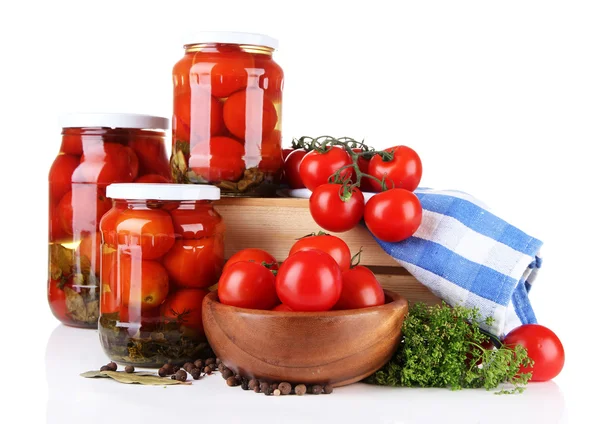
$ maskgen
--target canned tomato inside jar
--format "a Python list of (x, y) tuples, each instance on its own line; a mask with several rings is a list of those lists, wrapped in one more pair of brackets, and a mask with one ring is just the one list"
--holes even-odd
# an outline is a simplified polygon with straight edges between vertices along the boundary
[(113, 208), (102, 217), (100, 225), (102, 240), (101, 273), (101, 296), (99, 329), (102, 346), (111, 360), (124, 364), (157, 367), (167, 362), (184, 363), (208, 355), (210, 348), (205, 337), (202, 322), (202, 302), (208, 288), (218, 282), (224, 262), (224, 235), (225, 225), (211, 203), (221, 197), (218, 187), (174, 184), (113, 184), (107, 187), (107, 196), (113, 199)]
[(62, 141), (60, 150), (49, 171), (49, 246), (48, 301), (53, 314), (62, 322), (71, 326), (97, 328), (99, 313), (100, 235), (98, 231), (98, 224), (103, 214), (111, 208), (111, 201), (106, 196), (106, 186), (112, 183), (145, 182), (169, 182), (170, 173), (165, 141), (169, 120), (162, 117), (134, 114), (73, 114), (62, 117)]
[(281, 145), (281, 128), (283, 72), (272, 56), (278, 44), (277, 40), (261, 34), (220, 32), (207, 32), (199, 34), (184, 46), (185, 56), (173, 67), (173, 142), (171, 165), (173, 180), (179, 183), (201, 183), (217, 185), (226, 195), (273, 195), (279, 182), (282, 168)]

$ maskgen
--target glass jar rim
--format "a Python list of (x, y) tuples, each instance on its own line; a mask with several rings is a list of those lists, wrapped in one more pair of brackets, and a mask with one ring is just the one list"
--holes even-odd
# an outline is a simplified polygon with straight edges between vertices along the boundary
[(106, 190), (106, 196), (113, 199), (136, 200), (163, 200), (167, 201), (204, 200), (220, 200), (220, 190), (217, 186), (196, 184), (174, 184), (152, 183), (114, 183), (109, 185)]
[(116, 128), (145, 129), (151, 129), (166, 130), (170, 128), (170, 123), (168, 118), (159, 116), (141, 114), (127, 113), (72, 113), (61, 116), (60, 121), (61, 128), (89, 128), (93, 127)]
[(265, 47), (271, 49), (276, 50), (279, 44), (278, 40), (265, 34), (244, 32), (214, 31), (202, 31), (193, 34), (184, 40), (184, 47), (186, 47), (201, 44), (229, 44), (253, 46)]

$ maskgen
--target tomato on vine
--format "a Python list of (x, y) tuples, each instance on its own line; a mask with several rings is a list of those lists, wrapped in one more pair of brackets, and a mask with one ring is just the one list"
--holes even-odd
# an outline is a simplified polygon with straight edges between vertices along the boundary
[(338, 146), (329, 146), (325, 145), (325, 150), (316, 149), (310, 152), (303, 158), (299, 168), (301, 178), (303, 183), (309, 190), (314, 191), (318, 186), (328, 183), (330, 177), (340, 171), (340, 179), (343, 181), (350, 178), (352, 171), (349, 166), (352, 166), (352, 159), (345, 149)]
[[(393, 153), (391, 159), (376, 155), (371, 159), (369, 164), (368, 173), (380, 181), (384, 179), (387, 187), (396, 188), (401, 188), (410, 191), (414, 191), (417, 187), (421, 179), (422, 173), (422, 164), (419, 155), (412, 149), (406, 146), (397, 146), (391, 148), (385, 149), (386, 152)], [(373, 188), (377, 191), (382, 191), (382, 185), (378, 182), (372, 179)]]
[(398, 242), (406, 239), (414, 234), (421, 223), (422, 217), (422, 207), (418, 198), (415, 194), (410, 191), (399, 188), (395, 188), (377, 194), (370, 198), (366, 204), (364, 213), (365, 223), (367, 227), (376, 238), (388, 242)]
[(309, 207), (312, 217), (318, 225), (328, 231), (335, 232), (343, 232), (348, 231), (355, 227), (363, 217), (364, 207), (364, 197), (361, 191), (355, 187), (339, 184), (322, 184), (314, 189), (309, 200)]
[(284, 177), (288, 185), (292, 189), (299, 189), (305, 187), (300, 175), (300, 166), (302, 159), (309, 153), (302, 149), (298, 149), (291, 152), (287, 157), (284, 162)]

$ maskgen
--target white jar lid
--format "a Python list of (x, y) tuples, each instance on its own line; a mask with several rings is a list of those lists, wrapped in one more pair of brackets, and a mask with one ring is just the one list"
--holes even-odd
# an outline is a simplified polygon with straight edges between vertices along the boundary
[(140, 114), (120, 113), (78, 113), (76, 114), (69, 114), (65, 115), (60, 118), (60, 124), (62, 128), (76, 128), (95, 127), (118, 128), (147, 129), (156, 129), (165, 130), (169, 128), (169, 119), (164, 117)]
[(243, 45), (262, 46), (274, 49), (278, 49), (278, 40), (269, 36), (263, 34), (242, 32), (214, 31), (204, 31), (202, 32), (194, 33), (185, 40), (184, 45), (188, 45), (208, 43), (213, 43), (232, 44)]
[(106, 190), (107, 197), (114, 199), (139, 200), (192, 200), (216, 200), (220, 199), (220, 188), (211, 185), (189, 184), (136, 183), (114, 183), (109, 185)]

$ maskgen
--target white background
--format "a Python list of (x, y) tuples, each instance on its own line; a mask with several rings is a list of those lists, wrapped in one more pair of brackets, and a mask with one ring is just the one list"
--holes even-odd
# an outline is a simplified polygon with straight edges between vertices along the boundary
[[(597, 352), (598, 252), (598, 202), (600, 123), (600, 6), (596, 1), (420, 1), (416, 2), (350, 1), (140, 1), (5, 2), (0, 11), (0, 105), (3, 118), (1, 168), (4, 217), (0, 241), (2, 263), (1, 364), (23, 377), (12, 381), (3, 368), (2, 388), (12, 393), (1, 401), (0, 414), (18, 411), (19, 419), (31, 415), (37, 423), (46, 419), (46, 400), (60, 395), (52, 384), (44, 384), (44, 359), (50, 335), (57, 325), (46, 304), (47, 172), (61, 142), (57, 117), (63, 112), (96, 111), (171, 114), (171, 67), (183, 54), (184, 35), (199, 30), (241, 30), (266, 33), (281, 40), (275, 58), (285, 71), (283, 128), (284, 141), (303, 135), (349, 135), (382, 148), (403, 143), (416, 149), (424, 162), (423, 186), (465, 190), (487, 203), (498, 215), (544, 241), (544, 266), (530, 295), (539, 322), (555, 330), (565, 345), (567, 361), (563, 372), (555, 381), (571, 422), (576, 422), (598, 396), (591, 392), (598, 379)], [(511, 409), (514, 398), (495, 404), (496, 414), (518, 419)], [(379, 394), (365, 390), (360, 397), (349, 396), (346, 405), (362, 401), (371, 405)], [(532, 399), (531, 411), (540, 410), (555, 400)], [(451, 407), (452, 401), (441, 395), (430, 402)], [(72, 348), (60, 345), (60, 353), (68, 360)], [(394, 408), (394, 395), (387, 395), (385, 409)], [(344, 411), (342, 391), (334, 405)], [(144, 388), (126, 387), (137, 398)], [(64, 375), (86, 370), (71, 366)], [(77, 338), (68, 341), (77, 353)], [(97, 410), (111, 414), (109, 406)]]

